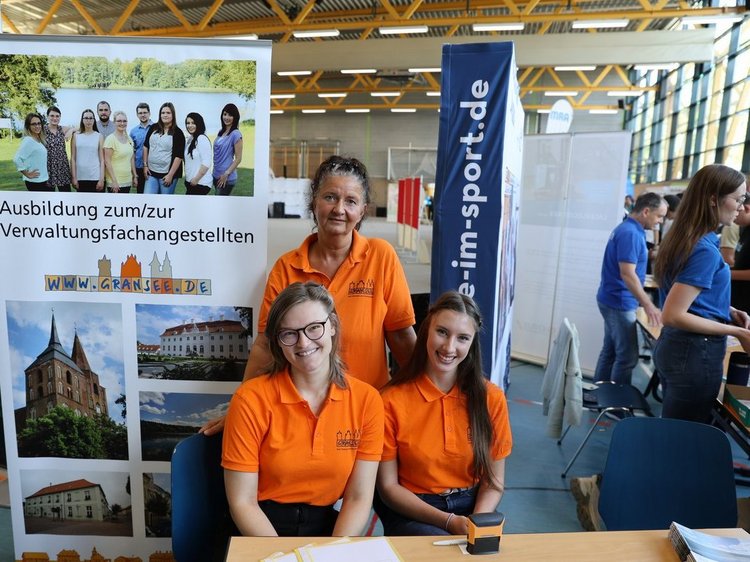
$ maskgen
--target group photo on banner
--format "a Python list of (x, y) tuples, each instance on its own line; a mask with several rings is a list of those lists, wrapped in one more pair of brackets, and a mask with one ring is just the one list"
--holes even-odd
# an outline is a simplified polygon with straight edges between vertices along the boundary
[[(25, 553), (82, 560), (172, 560), (170, 458), (175, 445), (227, 411), (229, 400), (240, 382), (255, 335), (256, 310), (265, 283), (269, 130), (270, 43), (225, 40), (26, 37), (17, 35), (0, 39), (0, 73), (6, 81), (0, 88), (5, 127), (0, 132), (0, 256), (8, 267), (0, 283), (0, 368), (8, 374), (0, 379), (0, 390), (15, 556), (20, 561)], [(159, 197), (155, 195), (203, 195), (208, 197)]]

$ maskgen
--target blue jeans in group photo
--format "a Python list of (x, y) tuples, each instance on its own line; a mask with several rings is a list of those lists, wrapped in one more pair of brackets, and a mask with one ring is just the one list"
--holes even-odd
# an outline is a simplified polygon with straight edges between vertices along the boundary
[[(394, 511), (384, 503), (376, 490), (373, 504), (375, 510), (383, 525), (385, 536), (416, 536), (449, 535), (450, 533), (443, 528), (410, 519)], [(452, 513), (463, 516), (467, 516), (473, 513), (478, 487), (456, 492), (448, 495), (432, 494), (416, 494), (416, 496), (430, 505), (448, 513)]]
[(662, 417), (709, 423), (712, 418), (711, 412), (722, 383), (724, 358), (726, 350), (726, 337), (700, 334), (665, 326), (662, 329), (652, 357), (662, 385), (663, 394)]
[(604, 336), (603, 345), (597, 363), (594, 376), (594, 382), (607, 381), (623, 384), (631, 384), (632, 372), (638, 361), (638, 343), (635, 310), (617, 310), (598, 303), (599, 310), (604, 320)]
[(149, 174), (145, 181), (144, 188), (144, 194), (174, 194), (178, 181), (175, 177), (169, 185), (164, 184), (163, 178), (159, 178)]

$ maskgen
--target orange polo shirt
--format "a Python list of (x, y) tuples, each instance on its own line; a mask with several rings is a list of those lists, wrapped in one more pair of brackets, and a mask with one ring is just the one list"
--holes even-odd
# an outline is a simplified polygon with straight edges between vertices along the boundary
[(383, 442), (383, 404), (378, 392), (369, 385), (347, 376), (348, 389), (342, 389), (332, 384), (319, 416), (314, 415), (296, 389), (288, 371), (271, 376), (265, 375), (244, 382), (232, 397), (223, 436), (222, 466), (233, 471), (258, 472), (258, 500), (270, 499), (282, 503), (304, 503), (323, 506), (335, 503), (342, 495), (356, 460), (380, 461)]
[(351, 251), (332, 279), (312, 267), (309, 262), (309, 248), (317, 239), (317, 234), (309, 235), (299, 248), (285, 254), (277, 260), (268, 277), (263, 302), (260, 310), (258, 326), (260, 333), (265, 330), (269, 310), (272, 302), (281, 291), (293, 282), (315, 281), (325, 286), (332, 295), (341, 321), (342, 333), (340, 355), (347, 365), (347, 373), (380, 389), (389, 379), (385, 350), (385, 332), (403, 329), (414, 325), (415, 317), (408, 286), (402, 266), (392, 246), (382, 239), (367, 239), (354, 230)]
[[(425, 493), (436, 494), (452, 488), (465, 488), (477, 484), (472, 475), (473, 454), (470, 435), (470, 426), (465, 395), (455, 385), (447, 395), (436, 387), (425, 374), (414, 380), (400, 385), (387, 387), (382, 394), (385, 410), (385, 436), (382, 462), (397, 459), (399, 483), (414, 493)], [(500, 388), (487, 381), (487, 402), (494, 435), (490, 448), (490, 459), (498, 460), (509, 455), (513, 446), (505, 394)]]

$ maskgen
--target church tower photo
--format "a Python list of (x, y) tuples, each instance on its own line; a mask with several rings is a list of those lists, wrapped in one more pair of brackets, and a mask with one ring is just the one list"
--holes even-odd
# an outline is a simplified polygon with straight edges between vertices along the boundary
[(75, 333), (73, 347), (70, 355), (63, 349), (58, 334), (53, 312), (51, 322), (50, 336), (48, 345), (24, 371), (25, 375), (26, 400), (25, 419), (33, 419), (46, 414), (56, 406), (71, 408), (77, 415), (91, 417), (99, 414), (108, 415), (106, 389), (99, 384), (99, 375), (92, 370), (77, 332)]

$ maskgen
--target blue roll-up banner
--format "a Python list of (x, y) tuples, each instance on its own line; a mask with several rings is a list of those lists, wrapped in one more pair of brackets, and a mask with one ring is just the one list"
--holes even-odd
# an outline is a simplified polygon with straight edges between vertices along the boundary
[(510, 334), (515, 264), (515, 240), (517, 231), (523, 137), (523, 112), (519, 98), (513, 42), (449, 45), (443, 46), (441, 106), (433, 233), (431, 298), (433, 302), (445, 291), (455, 289), (474, 298), (480, 307), (484, 320), (481, 336), (483, 367), (494, 383), (507, 387), (510, 351)]

